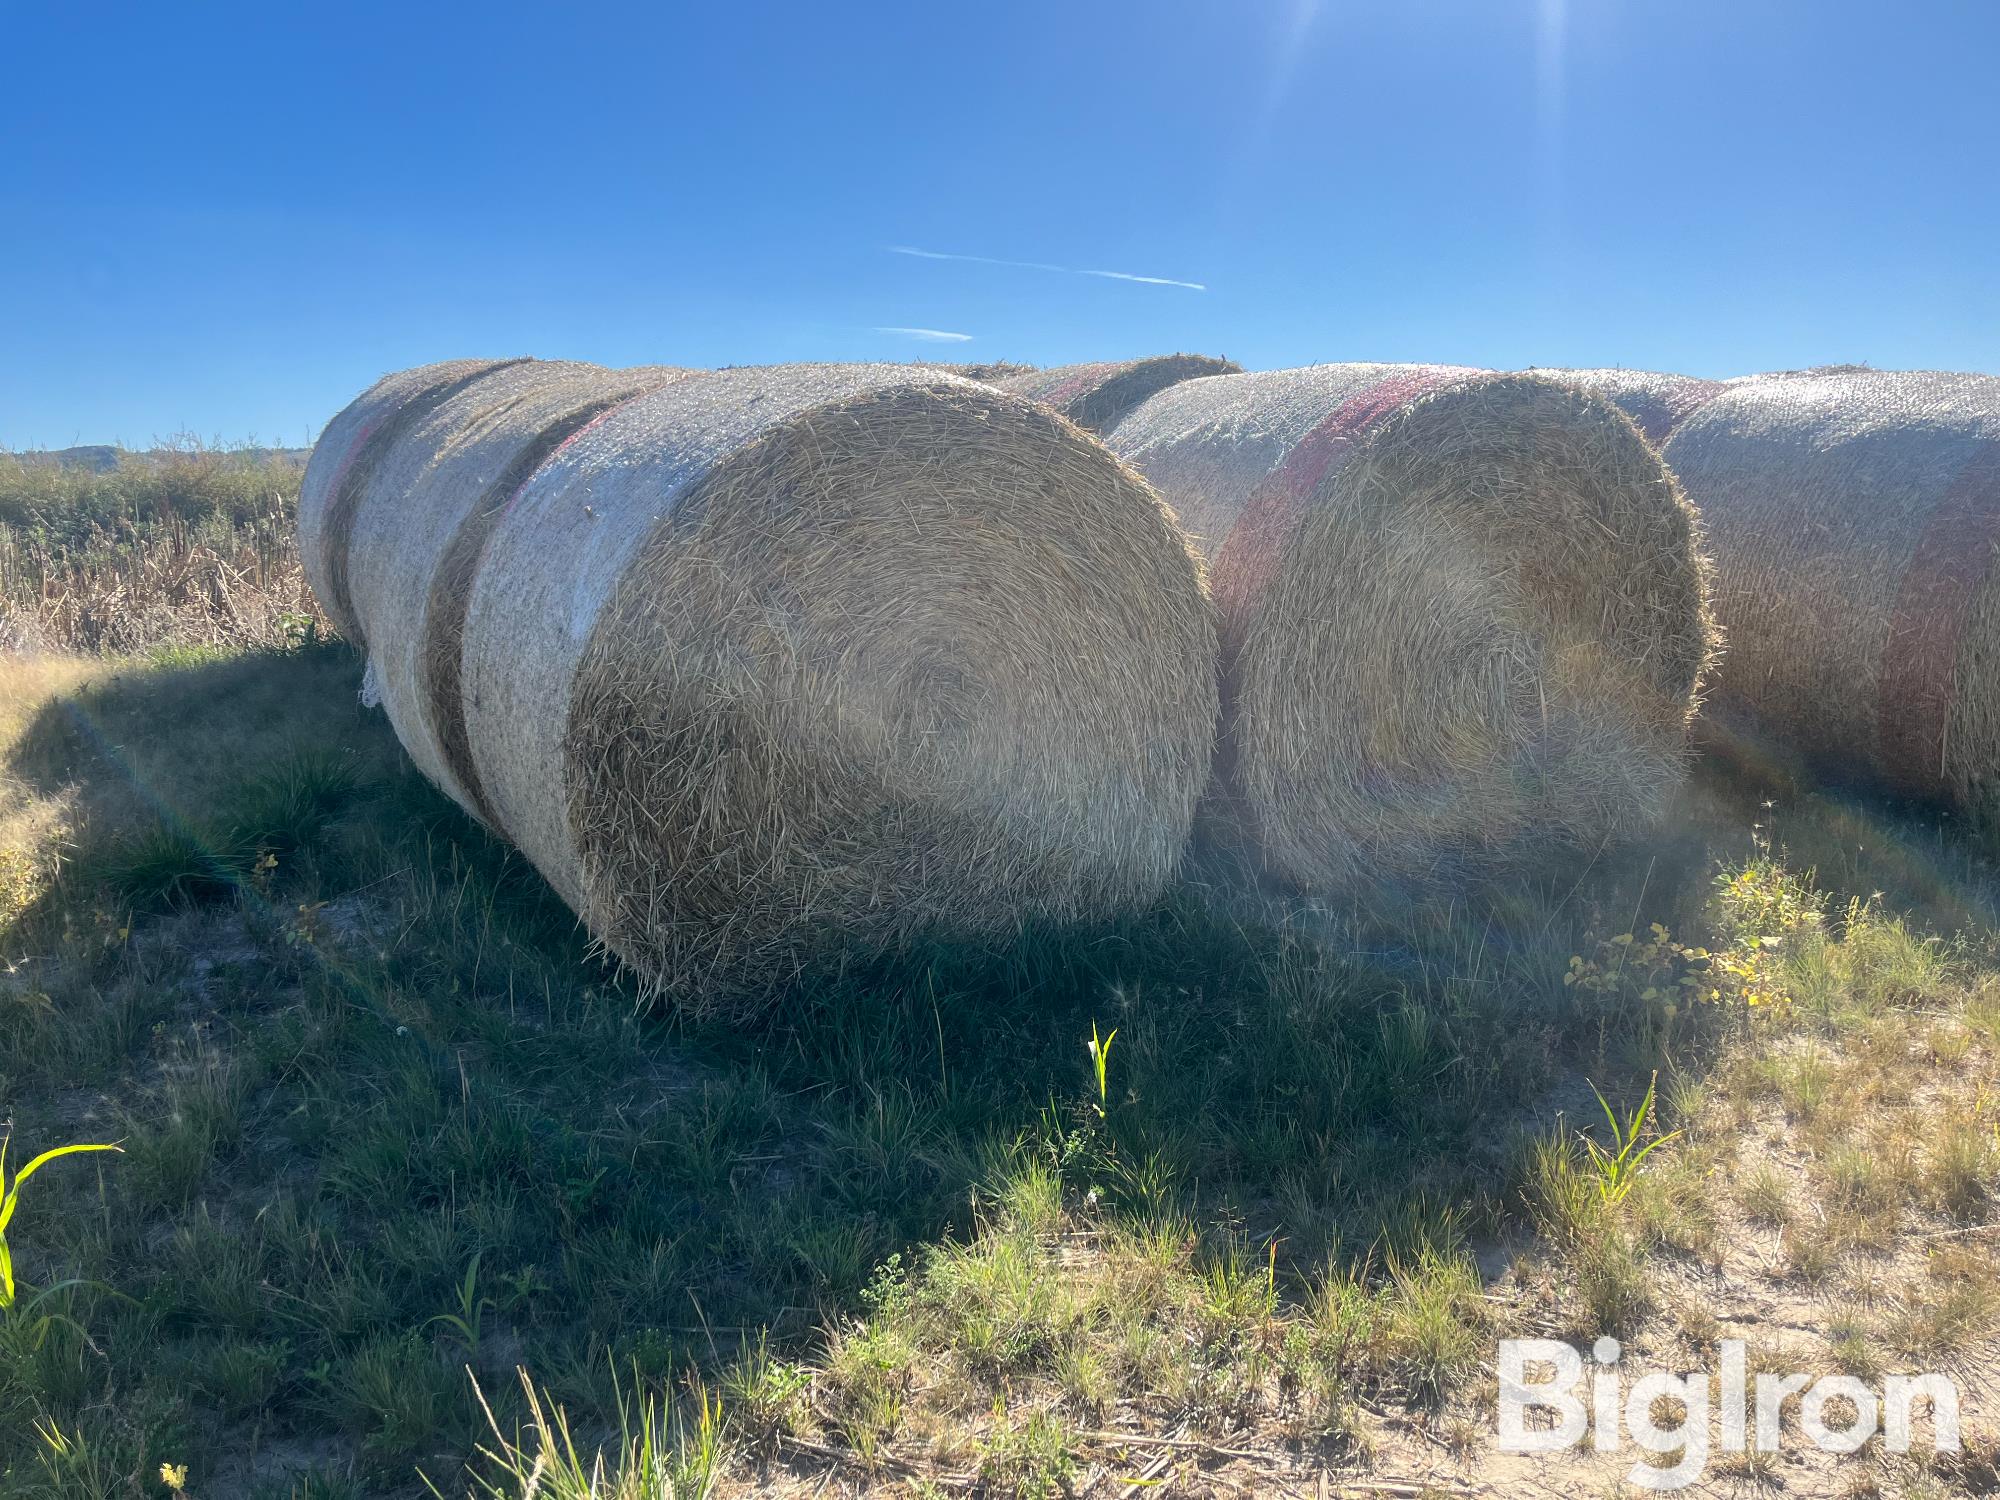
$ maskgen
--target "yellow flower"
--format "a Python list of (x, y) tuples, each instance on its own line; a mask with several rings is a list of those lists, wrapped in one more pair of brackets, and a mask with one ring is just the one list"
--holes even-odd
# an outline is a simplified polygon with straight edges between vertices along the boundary
[(161, 1481), (177, 1495), (184, 1492), (188, 1477), (188, 1467), (184, 1464), (177, 1465), (169, 1463), (162, 1463), (159, 1472)]

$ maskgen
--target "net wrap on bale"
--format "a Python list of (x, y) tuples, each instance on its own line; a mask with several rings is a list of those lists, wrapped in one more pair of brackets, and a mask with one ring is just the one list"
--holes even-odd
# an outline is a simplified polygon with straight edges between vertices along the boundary
[(809, 366), (723, 371), (670, 385), (618, 406), (551, 456), (519, 492), (487, 541), (465, 613), (463, 663), (468, 742), (493, 815), (615, 956), (689, 1003), (740, 1007), (832, 945), (894, 946), (924, 935), (996, 935), (1033, 920), (1100, 914), (1152, 898), (1175, 870), (1208, 769), (1216, 709), (1214, 624), (1194, 557), (1159, 498), (1101, 447), (1046, 410), (957, 377), (893, 366)]
[(1649, 442), (1661, 446), (1683, 422), (1709, 400), (1727, 388), (1723, 382), (1669, 373), (1610, 368), (1590, 369), (1548, 369), (1531, 372), (1576, 385), (1608, 399), (1630, 417)]
[(1716, 562), (1716, 608), (1730, 647), (1711, 691), (1708, 718), (1742, 751), (1804, 762), (1821, 772), (1957, 803), (1990, 820), (2000, 791), (2000, 579), (1993, 565), (2000, 538), (2000, 379), (1982, 375), (1849, 369), (1733, 382), (1676, 432), (1665, 453), (1704, 517)]
[(509, 502), (553, 453), (615, 405), (688, 373), (659, 367), (620, 371), (579, 363), (531, 360), (499, 366), (458, 387), (412, 420), (374, 462), (348, 527), (346, 581), (348, 604), (369, 647), (370, 678), (393, 727), (419, 770), (473, 815), (492, 825), (465, 733), (460, 674), (464, 611), (486, 538)]
[(1687, 723), (1713, 640), (1694, 518), (1653, 449), (1611, 404), (1567, 384), (1442, 366), (1335, 365), (1198, 379), (1161, 391), (1111, 430), (1106, 441), (1156, 485), (1207, 557), (1222, 633), (1225, 709), (1213, 827), (1224, 846), (1296, 885), (1334, 887), (1360, 875), (1426, 878), (1523, 862), (1563, 845), (1594, 847), (1655, 820), (1682, 776)]
[(356, 516), (377, 464), (405, 433), (439, 405), (494, 370), (526, 360), (467, 359), (437, 363), (386, 375), (338, 414), (318, 437), (302, 480), (298, 511), (299, 540), (303, 569), (317, 597), (342, 636), (358, 646), (365, 638), (353, 612), (348, 576), (348, 546)]
[(1203, 376), (1240, 372), (1241, 367), (1228, 359), (1180, 353), (1128, 361), (1096, 362), (1046, 369), (994, 381), (998, 387), (1057, 410), (1084, 429), (1100, 433), (1112, 427), (1143, 401), (1172, 385)]

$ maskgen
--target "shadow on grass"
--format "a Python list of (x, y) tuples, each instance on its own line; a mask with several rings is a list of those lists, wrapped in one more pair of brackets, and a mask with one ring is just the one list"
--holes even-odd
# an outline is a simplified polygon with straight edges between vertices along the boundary
[[(20, 925), (76, 959), (73, 975), (0, 1012), (0, 1066), (23, 1130), (60, 1130), (69, 1076), (107, 1078), (130, 1153), (104, 1175), (113, 1211), (46, 1224), (23, 1261), (37, 1280), (78, 1273), (135, 1301), (81, 1294), (73, 1314), (105, 1352), (76, 1393), (31, 1394), (34, 1410), (119, 1409), (136, 1452), (164, 1432), (211, 1435), (251, 1411), (283, 1432), (341, 1435), (382, 1466), (464, 1449), (480, 1423), (456, 1373), (468, 1363), (503, 1404), (516, 1361), (581, 1409), (615, 1410), (609, 1371), (723, 1364), (765, 1336), (795, 1354), (857, 1308), (879, 1264), (969, 1232), (1029, 1176), (1079, 1211), (1232, 1253), (1247, 1241), (1288, 1285), (1304, 1285), (1327, 1262), (1501, 1236), (1519, 1210), (1514, 1151), (1589, 1079), (1614, 1098), (1635, 1098), (1654, 1069), (1700, 1072), (1721, 1018), (1564, 985), (1571, 957), (1652, 922), (1695, 935), (1717, 870), (1777, 843), (1836, 890), (1882, 891), (1943, 929), (1994, 911), (1985, 865), (1934, 818), (1812, 796), (1766, 807), (1761, 787), (1703, 774), (1657, 841), (1500, 889), (1378, 910), (1273, 907), (1250, 915), (1186, 889), (1130, 921), (851, 962), (802, 981), (754, 1025), (697, 1027), (639, 1011), (531, 869), (415, 777), (378, 715), (357, 707), (358, 665), (342, 647), (123, 671), (47, 707), (15, 750), (11, 772), (44, 795), (75, 787), (81, 830), (70, 873)], [(75, 936), (85, 910), (167, 909), (117, 944)], [(1090, 1038), (1110, 1040), (1100, 1094)], [(246, 1394), (244, 1370), (280, 1371)]]
[(233, 654), (184, 652), (112, 664), (40, 710), (13, 748), (7, 770), (35, 794), (75, 796), (74, 823), (84, 845), (101, 845), (166, 820), (198, 825), (229, 815), (231, 798), (246, 784), (290, 754), (311, 750), (347, 759), (377, 778), (401, 756), (381, 716), (360, 709), (353, 653), (337, 643), (288, 651)]

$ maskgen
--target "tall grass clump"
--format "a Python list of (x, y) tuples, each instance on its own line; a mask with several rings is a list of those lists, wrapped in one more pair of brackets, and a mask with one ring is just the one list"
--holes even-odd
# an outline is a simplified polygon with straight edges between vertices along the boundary
[[(560, 1500), (707, 1500), (721, 1479), (725, 1450), (722, 1405), (703, 1388), (695, 1391), (690, 1411), (678, 1411), (673, 1402), (643, 1390), (634, 1395), (619, 1391), (617, 1440), (610, 1448), (579, 1443), (565, 1409), (553, 1402), (523, 1370), (520, 1375), (528, 1421), (510, 1436), (474, 1384), (493, 1444), (480, 1450), (488, 1469), (475, 1479), (472, 1493), (487, 1500), (528, 1500), (528, 1496)], [(445, 1494), (431, 1484), (432, 1495)]]
[(299, 568), (294, 523), (301, 470), (283, 452), (224, 449), (185, 441), (148, 453), (118, 453), (109, 467), (92, 468), (15, 455), (0, 455), (0, 647), (116, 654), (140, 653), (166, 643), (224, 646), (293, 644), (324, 631), (325, 622)]

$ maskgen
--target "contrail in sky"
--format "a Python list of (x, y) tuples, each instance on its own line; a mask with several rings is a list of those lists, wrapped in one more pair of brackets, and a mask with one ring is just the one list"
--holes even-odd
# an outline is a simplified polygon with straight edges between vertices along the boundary
[(974, 336), (966, 333), (918, 327), (876, 326), (872, 331), (929, 342), (959, 343), (972, 341)]
[(887, 246), (890, 253), (932, 260), (955, 261), (1096, 277), (1142, 284), (1172, 287), (1204, 292), (1208, 289), (1204, 283), (1115, 271), (1079, 268), (1055, 264), (976, 255), (939, 252), (908, 246)]

